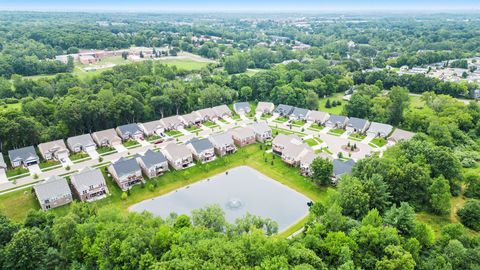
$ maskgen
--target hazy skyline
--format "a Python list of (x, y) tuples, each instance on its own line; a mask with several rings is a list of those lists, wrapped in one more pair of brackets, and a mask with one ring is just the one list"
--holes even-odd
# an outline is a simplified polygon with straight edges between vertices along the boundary
[(475, 11), (480, 11), (480, 1), (476, 0), (459, 0), (455, 1), (439, 0), (411, 0), (395, 1), (375, 0), (334, 0), (299, 0), (295, 1), (277, 0), (276, 1), (270, 0), (257, 1), (253, 0), (233, 1), (209, 0), (201, 0), (197, 1), (191, 0), (164, 1), (142, 0), (133, 1), (121, 0), (98, 0), (70, 1), (50, 0), (36, 1), (30, 0), (13, 2), (11, 1), (0, 0), (0, 10), (20, 10), (43, 11), (126, 11), (139, 12), (144, 11), (156, 12), (169, 11), (186, 12), (219, 11), (234, 12), (238, 11), (243, 12), (248, 11), (259, 12), (298, 11), (321, 12), (349, 10), (356, 11), (381, 10), (400, 11), (411, 10), (426, 11), (456, 11), (460, 10)]

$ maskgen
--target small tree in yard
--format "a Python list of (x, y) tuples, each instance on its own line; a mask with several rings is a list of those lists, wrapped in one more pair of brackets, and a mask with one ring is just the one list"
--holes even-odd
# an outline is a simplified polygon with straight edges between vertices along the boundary
[(123, 192), (121, 196), (122, 201), (123, 200), (125, 200), (129, 197), (128, 196), (126, 192)]
[(312, 179), (319, 184), (323, 185), (327, 185), (332, 182), (331, 181), (331, 177), (333, 174), (333, 166), (332, 162), (328, 159), (321, 158), (317, 158), (312, 162), (311, 166), (312, 172)]

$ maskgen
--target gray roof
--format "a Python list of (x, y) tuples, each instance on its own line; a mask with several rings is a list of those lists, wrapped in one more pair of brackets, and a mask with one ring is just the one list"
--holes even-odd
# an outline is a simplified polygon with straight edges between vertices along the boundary
[(119, 136), (117, 135), (116, 131), (112, 128), (113, 129), (108, 129), (92, 133), (92, 137), (98, 140), (98, 143), (100, 143), (105, 140), (107, 140), (110, 142), (114, 141), (115, 140), (121, 140)]
[(255, 122), (251, 124), (252, 129), (253, 129), (256, 134), (263, 134), (267, 132), (271, 131), (271, 129), (268, 125), (266, 121), (261, 121), (263, 122)]
[(231, 132), (232, 136), (233, 136), (238, 139), (246, 139), (250, 137), (254, 137), (255, 135), (255, 134), (252, 128), (248, 127), (241, 127), (239, 128), (233, 129)]
[(298, 136), (294, 134), (288, 134), (290, 135), (283, 134), (279, 134), (273, 139), (272, 144), (277, 145), (285, 146), (292, 143), (298, 145), (303, 143), (303, 140)]
[(415, 133), (404, 130), (397, 128), (393, 131), (392, 135), (388, 138), (396, 141), (403, 140), (408, 140), (412, 138), (415, 134)]
[(163, 126), (160, 121), (161, 120), (156, 120), (147, 122), (141, 124), (143, 127), (145, 132), (148, 133), (152, 133), (158, 129), (164, 128), (163, 127)]
[(275, 108), (276, 109), (272, 112), (277, 113), (284, 115), (290, 115), (294, 109), (294, 107), (289, 105), (281, 104), (280, 104)]
[(185, 158), (185, 157), (189, 156), (191, 157), (192, 155), (190, 151), (185, 145), (181, 145), (174, 143), (169, 143), (163, 150), (174, 160)]
[(329, 115), (328, 113), (324, 112), (311, 110), (307, 115), (307, 120), (316, 122), (318, 121), (322, 122), (322, 123), (328, 119)]
[(231, 135), (229, 132), (225, 132), (223, 133), (215, 134), (210, 136), (209, 139), (215, 147), (221, 147), (226, 145), (230, 145), (234, 143)]
[(33, 146), (26, 146), (28, 147), (18, 148), (20, 149), (15, 149), (8, 151), (8, 154), (11, 161), (19, 160), (19, 159), (23, 160), (34, 159), (39, 159)]
[(213, 149), (213, 145), (208, 138), (201, 139), (195, 138), (191, 140), (186, 144), (191, 144), (197, 153), (201, 153), (204, 151), (211, 149)]
[(372, 122), (368, 130), (368, 132), (369, 132), (382, 135), (382, 136), (386, 136), (390, 134), (393, 128), (391, 125), (387, 124), (380, 123), (376, 122)]
[(196, 113), (202, 118), (213, 118), (217, 116), (217, 115), (213, 109), (211, 108), (206, 108), (196, 111)]
[(43, 153), (50, 151), (50, 150), (55, 148), (59, 148), (59, 150), (66, 150), (66, 146), (63, 140), (58, 140), (54, 141), (42, 143), (37, 146), (40, 152)]
[(273, 111), (274, 107), (274, 104), (270, 102), (260, 102), (257, 104), (256, 111), (259, 112), (269, 112)]
[(182, 122), (178, 115), (174, 115), (169, 117), (163, 118), (160, 120), (163, 125), (167, 128), (169, 128), (173, 127), (182, 123)]
[(345, 116), (338, 115), (332, 114), (331, 114), (328, 120), (329, 121), (336, 124), (344, 124), (346, 120), (348, 120), (349, 119)]
[(100, 170), (101, 169), (93, 169), (89, 167), (85, 167), (84, 169), (77, 173), (73, 174), (70, 176), (71, 182), (72, 184), (79, 193), (81, 193), (86, 190), (87, 190), (91, 189), (89, 187), (93, 185), (93, 186), (97, 186), (103, 183), (105, 186), (106, 184), (105, 179), (103, 175)]
[(289, 115), (292, 116), (300, 118), (305, 118), (307, 115), (309, 111), (309, 110), (302, 108), (295, 107), (291, 114)]
[(143, 133), (137, 124), (133, 123), (129, 124), (123, 125), (117, 127), (118, 131), (123, 135), (140, 133)]
[(80, 135), (68, 138), (67, 140), (67, 144), (71, 147), (78, 145), (84, 146), (95, 145), (95, 144), (90, 134), (82, 134), (84, 135)]
[(251, 109), (250, 106), (251, 105), (247, 102), (238, 102), (233, 104), (233, 109), (234, 107), (235, 112), (240, 113), (238, 112), (242, 111), (246, 113), (249, 113)]
[(122, 177), (126, 175), (128, 175), (133, 174), (141, 169), (134, 158), (129, 159), (122, 157), (117, 161), (111, 164), (116, 172), (118, 176), (118, 177)]
[(354, 117), (350, 117), (347, 126), (354, 128), (357, 130), (363, 130), (366, 126), (368, 124), (368, 120), (363, 119)]
[(191, 113), (183, 115), (181, 117), (185, 122), (186, 124), (190, 124), (195, 123), (201, 121), (202, 121), (202, 119), (201, 115), (197, 112), (191, 112)]
[(56, 176), (51, 176), (50, 178), (35, 185), (34, 188), (36, 194), (39, 201), (43, 203), (46, 200), (58, 198), (62, 197), (69, 194), (71, 195), (71, 191), (65, 178)]
[(220, 117), (224, 115), (231, 115), (232, 113), (228, 106), (224, 105), (220, 105), (212, 108), (216, 115), (220, 116)]
[(355, 161), (351, 159), (344, 161), (339, 159), (335, 159), (334, 161), (333, 159), (333, 172), (335, 176), (338, 176), (344, 174), (351, 174), (352, 169), (355, 164)]
[(138, 155), (138, 159), (139, 157), (143, 162), (147, 168), (149, 168), (158, 164), (160, 164), (166, 162), (167, 160), (163, 154), (164, 153), (153, 151), (149, 149), (142, 155)]

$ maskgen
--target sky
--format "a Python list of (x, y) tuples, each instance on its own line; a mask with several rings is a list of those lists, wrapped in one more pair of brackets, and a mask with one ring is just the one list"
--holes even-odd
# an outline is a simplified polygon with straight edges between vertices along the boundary
[(203, 12), (207, 11), (228, 12), (287, 12), (308, 11), (313, 12), (346, 11), (350, 10), (355, 11), (384, 10), (395, 11), (407, 11), (411, 10), (426, 11), (455, 11), (459, 10), (476, 11), (480, 11), (480, 0), (235, 0), (237, 1), (228, 0), (135, 0), (20, 0), (15, 1), (9, 0), (0, 0), (0, 10), (19, 10), (42, 11), (101, 11), (162, 12)]

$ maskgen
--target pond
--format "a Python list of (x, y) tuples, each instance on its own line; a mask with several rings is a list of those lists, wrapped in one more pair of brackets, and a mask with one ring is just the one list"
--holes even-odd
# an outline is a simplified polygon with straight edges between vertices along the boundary
[(191, 210), (205, 207), (206, 205), (219, 204), (225, 212), (225, 218), (231, 223), (248, 213), (266, 218), (270, 218), (278, 223), (280, 232), (293, 225), (308, 214), (307, 202), (311, 200), (302, 194), (278, 182), (247, 166), (241, 166), (220, 174), (153, 199), (146, 200), (132, 206), (129, 210), (138, 212), (147, 211), (154, 215), (165, 218), (172, 212), (189, 215)]

